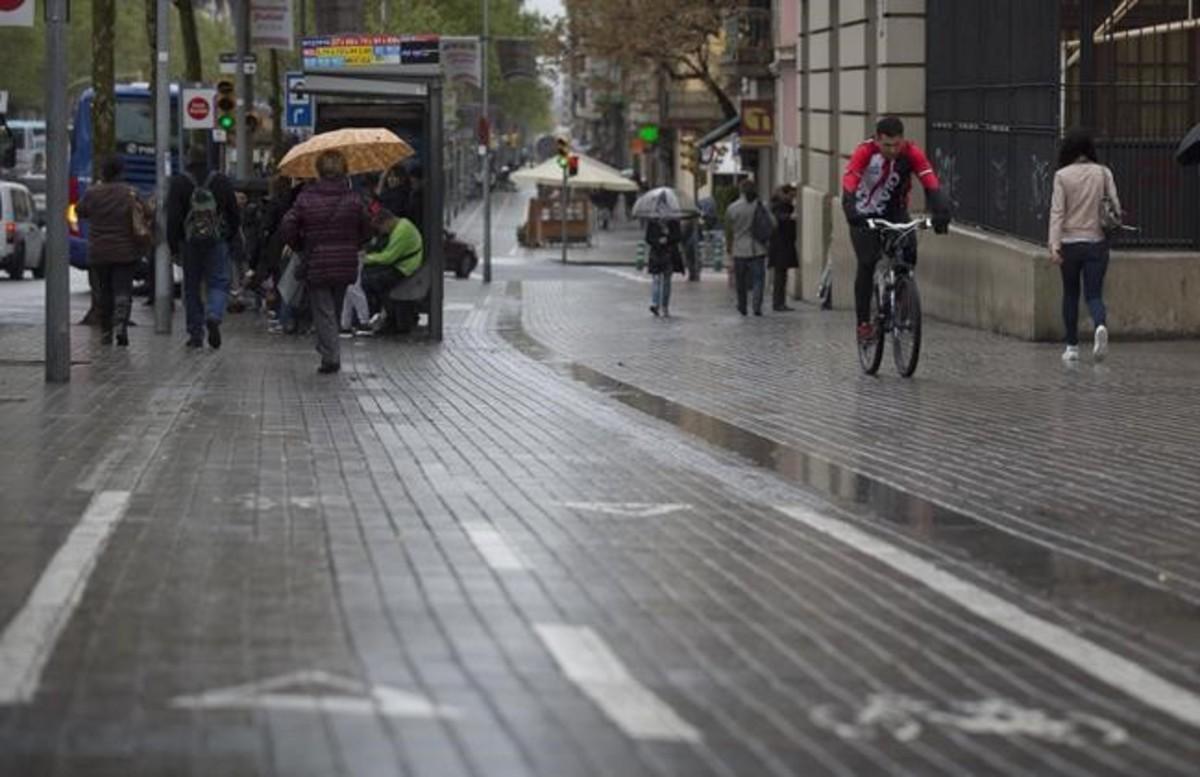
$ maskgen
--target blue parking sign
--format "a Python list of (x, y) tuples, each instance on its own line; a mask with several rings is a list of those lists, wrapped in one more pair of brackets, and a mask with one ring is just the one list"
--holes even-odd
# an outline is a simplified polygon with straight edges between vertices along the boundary
[(288, 72), (286, 76), (286, 87), (285, 126), (290, 129), (313, 129), (315, 116), (312, 96), (307, 94), (295, 94), (294, 89), (298, 86), (302, 86), (304, 82), (304, 74), (297, 72)]

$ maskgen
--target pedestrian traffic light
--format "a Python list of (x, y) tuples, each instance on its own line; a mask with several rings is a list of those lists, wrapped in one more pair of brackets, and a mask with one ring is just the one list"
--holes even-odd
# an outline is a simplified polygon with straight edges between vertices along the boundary
[(568, 158), (568, 167), (567, 167), (569, 176), (574, 176), (578, 175), (579, 169), (579, 155), (570, 155)]
[(222, 80), (217, 83), (217, 92), (216, 105), (217, 119), (216, 124), (219, 129), (229, 131), (233, 130), (236, 124), (236, 94), (234, 82), (230, 80)]
[(254, 134), (261, 125), (261, 121), (257, 113), (251, 112), (247, 112), (246, 117), (246, 124), (247, 130), (250, 134)]

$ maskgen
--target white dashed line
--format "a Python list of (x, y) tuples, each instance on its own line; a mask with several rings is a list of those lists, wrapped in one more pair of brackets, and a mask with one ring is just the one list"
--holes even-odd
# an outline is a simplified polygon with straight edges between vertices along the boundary
[(520, 571), (529, 569), (517, 552), (499, 531), (487, 524), (478, 522), (465, 524), (464, 528), (474, 546), (491, 568), (497, 571)]
[(0, 705), (28, 702), (34, 697), (44, 669), (62, 632), (79, 603), (90, 576), (113, 530), (125, 514), (130, 498), (129, 491), (104, 491), (95, 495), (80, 520), (44, 571), (23, 607), (6, 627), (0, 640)]
[(685, 721), (666, 703), (636, 680), (603, 640), (589, 628), (560, 624), (543, 624), (534, 625), (535, 631), (569, 679), (573, 682), (627, 735), (636, 739), (698, 743), (703, 739), (701, 733)]

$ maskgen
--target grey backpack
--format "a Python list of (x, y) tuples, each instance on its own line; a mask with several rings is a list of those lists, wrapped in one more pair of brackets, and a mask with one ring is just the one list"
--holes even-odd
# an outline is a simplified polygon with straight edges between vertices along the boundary
[(210, 187), (216, 173), (214, 172), (208, 175), (203, 184), (198, 183), (190, 174), (185, 174), (194, 186), (190, 199), (188, 213), (184, 221), (184, 238), (187, 243), (199, 245), (210, 245), (221, 239), (223, 231), (223, 220), (214, 195)]

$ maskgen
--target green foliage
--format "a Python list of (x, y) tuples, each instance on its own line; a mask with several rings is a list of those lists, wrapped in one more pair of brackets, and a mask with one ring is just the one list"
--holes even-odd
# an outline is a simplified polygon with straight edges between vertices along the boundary
[[(483, 27), (481, 0), (367, 0), (368, 30), (394, 33), (456, 35), (481, 35)], [(501, 79), (498, 61), (494, 49), (489, 61), (490, 98), (510, 123), (527, 127), (532, 133), (551, 128), (551, 91), (546, 84), (527, 80), (505, 81)], [(528, 37), (540, 39), (547, 32), (548, 24), (541, 16), (524, 10), (521, 0), (489, 0), (489, 28), (492, 37)], [(474, 102), (479, 100), (479, 95), (463, 94), (459, 102)], [(380, 7), (387, 4), (386, 25), (380, 25)], [(402, 16), (398, 10), (402, 5), (404, 10)]]
[(715, 186), (713, 190), (713, 196), (716, 206), (718, 218), (723, 221), (724, 219), (726, 210), (731, 203), (738, 198), (739, 194), (738, 186), (731, 184), (726, 184)]
[[(45, 32), (42, 15), (37, 13), (34, 28), (0, 28), (0, 73), (4, 74), (4, 87), (10, 91), (10, 114), (44, 114)], [(150, 81), (153, 75), (147, 69), (151, 60), (145, 25), (145, 9), (143, 0), (122, 0), (117, 3), (114, 56), (117, 82)], [(91, 84), (92, 0), (73, 0), (68, 35), (68, 88), (71, 101)], [(217, 73), (217, 52), (234, 50), (234, 37), (231, 25), (198, 12), (197, 23), (206, 80), (215, 80)], [(184, 69), (182, 37), (177, 13), (172, 6), (171, 17), (172, 38), (171, 79), (182, 79)]]

